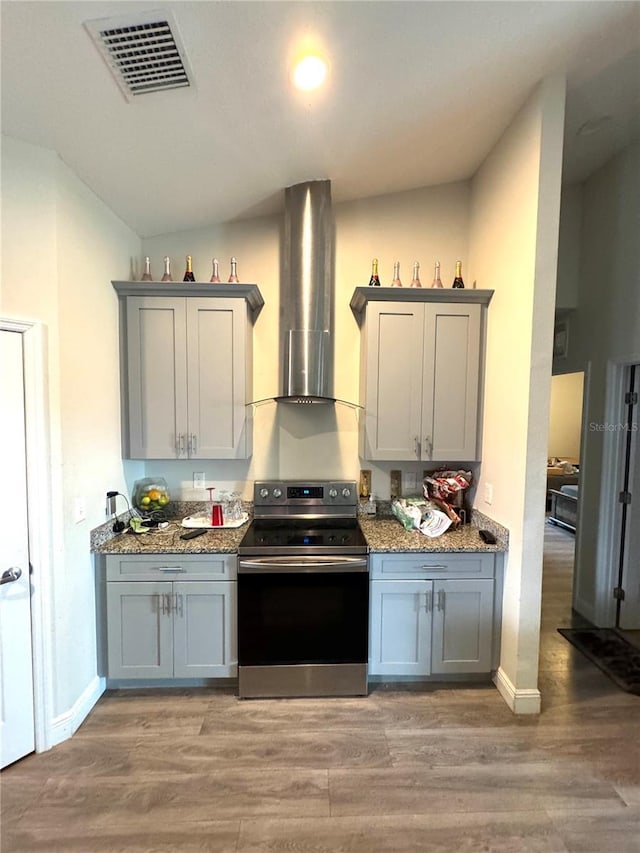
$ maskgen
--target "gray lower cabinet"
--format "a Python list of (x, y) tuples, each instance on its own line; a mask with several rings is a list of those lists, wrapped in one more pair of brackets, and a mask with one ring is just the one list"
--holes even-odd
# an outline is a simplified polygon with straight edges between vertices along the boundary
[[(108, 677), (114, 679), (213, 678), (237, 675), (235, 557), (208, 559), (170, 555), (160, 556), (145, 555), (140, 557), (108, 557), (106, 592)], [(162, 580), (150, 579), (123, 580), (127, 575), (139, 578), (161, 576)], [(220, 579), (221, 572), (234, 579)]]
[(496, 650), (496, 621), (499, 613), (494, 572), (495, 559), (493, 554), (435, 554), (371, 555), (369, 674), (383, 676), (406, 676), (457, 675), (489, 673), (494, 666), (494, 654)]
[(372, 581), (370, 595), (369, 675), (429, 675), (431, 671), (431, 641), (433, 581), (416, 580)]

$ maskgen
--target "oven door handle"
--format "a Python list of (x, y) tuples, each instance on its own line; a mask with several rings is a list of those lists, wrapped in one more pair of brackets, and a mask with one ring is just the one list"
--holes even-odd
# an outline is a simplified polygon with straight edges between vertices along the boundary
[(329, 573), (368, 572), (368, 558), (354, 557), (325, 557), (311, 556), (281, 557), (275, 556), (253, 559), (240, 559), (237, 571), (241, 574), (274, 573), (299, 573), (304, 572)]

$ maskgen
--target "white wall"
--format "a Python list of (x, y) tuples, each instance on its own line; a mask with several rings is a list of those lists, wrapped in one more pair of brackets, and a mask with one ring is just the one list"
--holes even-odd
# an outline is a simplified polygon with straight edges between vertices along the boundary
[(580, 452), (582, 421), (582, 411), (584, 376), (584, 372), (578, 372), (552, 376), (551, 385), (549, 430), (547, 456), (565, 460), (578, 462), (580, 458)]
[[(120, 447), (117, 300), (109, 279), (129, 276), (130, 257), (140, 255), (140, 241), (52, 152), (3, 136), (2, 153), (2, 315), (9, 318), (35, 320), (45, 324), (47, 334), (48, 398), (50, 421), (52, 520), (53, 663), (56, 675), (53, 714), (56, 719), (64, 719), (96, 678), (96, 636), (94, 616), (94, 571), (89, 549), (89, 531), (105, 521), (105, 494), (108, 489), (126, 490)], [(87, 520), (75, 525), (73, 520), (76, 497), (84, 500)], [(35, 566), (34, 583), (38, 583), (39, 566)]]
[[(558, 233), (565, 86), (562, 78), (544, 80), (510, 125), (472, 181), (469, 261), (479, 280), (490, 282), (495, 291), (488, 315), (482, 471), (475, 505), (510, 529), (510, 543), (504, 589), (501, 663), (497, 683), (506, 699), (517, 711), (539, 711), (537, 681), (547, 432)], [(493, 504), (484, 501), (486, 483), (493, 485)]]
[(585, 182), (582, 188), (581, 250), (579, 263), (580, 279), (577, 310), (570, 318), (569, 350), (565, 365), (566, 370), (587, 370), (589, 378), (585, 407), (586, 430), (583, 441), (580, 497), (581, 501), (577, 548), (574, 605), (585, 617), (602, 626), (613, 625), (614, 610), (609, 577), (611, 557), (602, 550), (604, 528), (616, 508), (603, 467), (605, 443), (611, 439), (611, 433), (596, 427), (609, 422), (617, 422), (621, 413), (611, 418), (607, 412), (608, 372), (612, 365), (640, 362), (640, 173), (640, 145), (636, 143), (613, 158)]
[[(401, 276), (408, 286), (414, 260), (420, 261), (423, 286), (431, 285), (434, 260), (441, 260), (444, 284), (453, 280), (455, 261), (461, 259), (466, 272), (468, 232), (469, 184), (456, 183), (334, 205), (336, 227), (335, 344), (335, 395), (342, 400), (358, 402), (359, 327), (348, 305), (355, 287), (368, 284), (373, 256), (379, 259), (382, 284), (390, 284), (394, 261), (401, 261)], [(358, 457), (358, 415), (355, 409), (342, 405), (304, 408), (266, 403), (255, 408), (253, 459), (247, 461), (146, 463), (146, 475), (166, 475), (172, 493), (188, 498), (203, 497), (192, 489), (193, 470), (205, 470), (207, 481), (223, 488), (244, 488), (245, 497), (250, 499), (252, 480), (268, 477), (337, 477), (358, 479), (360, 464)], [(258, 284), (266, 302), (254, 328), (254, 397), (258, 400), (271, 397), (278, 391), (278, 332), (279, 314), (280, 232), (282, 216), (256, 219), (143, 240), (142, 253), (151, 257), (152, 272), (159, 277), (164, 255), (170, 255), (174, 280), (183, 277), (185, 255), (192, 254), (196, 280), (208, 281), (211, 274), (211, 260), (214, 255), (221, 261), (221, 278), (227, 278), (229, 257), (236, 255), (240, 280)], [(389, 469), (399, 465), (377, 466), (362, 461), (362, 465), (373, 470), (373, 492), (384, 498), (389, 496)], [(471, 270), (467, 276), (470, 285), (474, 276)], [(418, 464), (404, 466), (418, 471)]]
[(562, 187), (561, 202), (556, 298), (556, 309), (572, 309), (577, 307), (580, 272), (581, 221), (582, 213), (582, 184), (569, 184)]

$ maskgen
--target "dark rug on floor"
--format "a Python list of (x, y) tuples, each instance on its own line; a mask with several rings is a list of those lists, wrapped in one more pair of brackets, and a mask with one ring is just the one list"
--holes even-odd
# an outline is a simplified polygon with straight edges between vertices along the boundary
[(580, 651), (621, 688), (626, 691), (640, 696), (640, 650), (618, 635), (614, 629), (575, 629), (557, 628), (558, 632)]

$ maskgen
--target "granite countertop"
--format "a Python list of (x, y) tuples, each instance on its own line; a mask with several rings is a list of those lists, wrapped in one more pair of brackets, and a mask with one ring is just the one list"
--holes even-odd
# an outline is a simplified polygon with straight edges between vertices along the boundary
[(197, 538), (186, 540), (179, 538), (187, 531), (179, 521), (171, 521), (168, 527), (163, 529), (151, 529), (148, 533), (138, 534), (128, 531), (118, 534), (107, 540), (92, 547), (93, 552), (101, 554), (183, 553), (188, 554), (227, 553), (237, 553), (239, 544), (247, 529), (248, 522), (238, 528), (222, 529), (211, 529)]
[[(406, 531), (400, 522), (393, 516), (384, 514), (374, 517), (359, 515), (360, 526), (372, 553), (381, 552), (503, 552), (508, 550), (508, 531), (491, 519), (473, 509), (471, 523), (445, 533), (439, 537), (431, 538), (416, 531)], [(151, 528), (149, 533), (136, 534), (128, 530), (120, 534), (113, 534), (113, 521), (105, 523), (91, 532), (91, 552), (102, 554), (182, 553), (186, 554), (237, 553), (239, 544), (246, 532), (249, 521), (236, 528), (211, 529), (201, 536), (188, 540), (179, 538), (187, 530), (181, 526), (182, 518), (197, 511), (199, 505), (185, 504), (172, 507), (174, 511), (167, 527), (162, 529)], [(480, 528), (490, 529), (498, 539), (496, 545), (487, 545), (480, 538), (478, 532)], [(252, 507), (245, 505), (250, 520), (252, 516)]]
[[(400, 522), (394, 517), (381, 517), (369, 518), (361, 516), (359, 519), (361, 528), (372, 553), (381, 552), (423, 552), (427, 551), (440, 552), (500, 552), (508, 550), (508, 534), (506, 530), (488, 518), (478, 519), (474, 518), (470, 524), (462, 525), (456, 530), (449, 530), (439, 537), (431, 538), (417, 531), (406, 531)], [(481, 527), (489, 529), (495, 534), (498, 542), (494, 545), (487, 545), (480, 539), (478, 531)]]
[[(237, 553), (239, 544), (245, 533), (252, 516), (252, 508), (250, 504), (245, 503), (243, 508), (249, 514), (249, 520), (238, 527), (230, 528), (209, 529), (205, 534), (189, 540), (181, 540), (181, 535), (189, 531), (181, 523), (183, 518), (206, 509), (207, 503), (191, 502), (173, 502), (169, 505), (168, 526), (164, 528), (150, 528), (148, 533), (137, 534), (127, 529), (121, 534), (113, 534), (113, 521), (110, 521), (91, 531), (90, 545), (92, 553), (107, 554), (181, 553), (187, 554), (226, 553)], [(123, 522), (128, 523), (128, 512), (120, 517)]]

